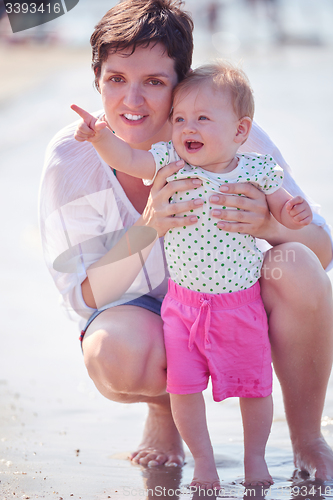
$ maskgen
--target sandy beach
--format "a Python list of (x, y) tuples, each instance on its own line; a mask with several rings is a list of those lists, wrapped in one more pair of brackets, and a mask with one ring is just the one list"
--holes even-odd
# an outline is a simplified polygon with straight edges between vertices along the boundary
[[(37, 199), (45, 149), (52, 136), (62, 127), (76, 119), (69, 106), (73, 102), (92, 111), (101, 107), (100, 95), (93, 89), (89, 47), (14, 45), (0, 43), (0, 122), (1, 132), (0, 148), (1, 238), (0, 255), (2, 266), (0, 380), (0, 499), (26, 498), (103, 500), (109, 498), (155, 497), (190, 498), (186, 485), (191, 481), (194, 463), (189, 453), (183, 470), (145, 470), (128, 462), (125, 456), (139, 444), (146, 412), (145, 404), (121, 405), (106, 400), (97, 392), (84, 367), (78, 339), (78, 326), (66, 318), (58, 304), (58, 293), (44, 265), (38, 230)], [(320, 204), (328, 223), (333, 224), (333, 199), (331, 193), (333, 182), (332, 108), (333, 48), (329, 43), (307, 46), (303, 44), (277, 45), (255, 43), (228, 54), (228, 59), (241, 62), (251, 81), (256, 99), (256, 119), (279, 146), (303, 189)], [(206, 395), (208, 420), (225, 498), (243, 498), (242, 430), (237, 398), (214, 404), (208, 388)], [(275, 483), (266, 498), (283, 499), (298, 495), (290, 491), (293, 462), (279, 384), (274, 380), (274, 423), (267, 449), (267, 461)], [(196, 40), (195, 65), (223, 54), (214, 49), (210, 35), (199, 31)], [(333, 446), (333, 382), (331, 378), (322, 424), (325, 437)], [(322, 499), (333, 495), (333, 484), (319, 492)]]

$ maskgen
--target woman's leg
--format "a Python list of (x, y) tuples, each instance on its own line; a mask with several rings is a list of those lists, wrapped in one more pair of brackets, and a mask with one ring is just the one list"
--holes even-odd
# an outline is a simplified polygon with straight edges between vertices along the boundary
[(332, 301), (330, 281), (316, 256), (304, 246), (298, 243), (288, 243), (273, 248), (266, 255), (262, 272), (261, 285), (262, 298), (269, 318), (269, 330), (274, 367), (282, 388), (287, 420), (294, 452), (295, 467), (311, 472), (316, 471), (316, 478), (333, 479), (333, 453), (321, 434), (321, 420), (327, 386), (331, 370), (333, 349), (332, 310)]
[(240, 398), (240, 404), (243, 422), (244, 432), (244, 459), (245, 477), (244, 486), (254, 486), (259, 485), (268, 486), (274, 483), (269, 473), (265, 459), (265, 450), (271, 427), (273, 415), (273, 408), (272, 395), (264, 398)]
[(207, 427), (205, 411), (205, 405), (202, 393), (181, 395), (177, 394), (170, 394), (172, 413), (177, 427), (182, 437), (188, 446), (193, 456), (195, 462), (194, 475), (191, 485), (207, 489), (220, 488), (220, 485), (214, 459), (213, 451)]
[(142, 442), (137, 452), (133, 453), (131, 457), (133, 462), (151, 466), (160, 465), (182, 465), (184, 460), (182, 442), (171, 415), (169, 395), (165, 393), (166, 381), (166, 361), (161, 318), (156, 314), (145, 309), (131, 305), (123, 305), (103, 311), (89, 326), (84, 337), (83, 344), (84, 360), (90, 376), (101, 394), (111, 400), (124, 403), (147, 402), (149, 410)]

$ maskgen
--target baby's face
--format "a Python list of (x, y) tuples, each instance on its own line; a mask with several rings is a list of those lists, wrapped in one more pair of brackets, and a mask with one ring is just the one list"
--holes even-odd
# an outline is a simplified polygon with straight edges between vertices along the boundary
[(219, 171), (219, 164), (233, 159), (239, 145), (234, 142), (239, 120), (235, 113), (228, 93), (214, 90), (210, 85), (202, 86), (197, 87), (177, 93), (173, 104), (174, 108), (172, 120), (173, 126), (172, 141), (179, 156), (187, 162), (195, 166), (199, 166), (211, 171)]

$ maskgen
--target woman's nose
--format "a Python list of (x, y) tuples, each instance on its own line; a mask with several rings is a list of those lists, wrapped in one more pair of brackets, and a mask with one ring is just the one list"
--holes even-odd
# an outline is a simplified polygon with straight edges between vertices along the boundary
[(135, 108), (140, 106), (143, 104), (144, 100), (143, 94), (141, 89), (139, 85), (134, 84), (127, 87), (125, 95), (123, 101), (126, 106), (130, 108)]

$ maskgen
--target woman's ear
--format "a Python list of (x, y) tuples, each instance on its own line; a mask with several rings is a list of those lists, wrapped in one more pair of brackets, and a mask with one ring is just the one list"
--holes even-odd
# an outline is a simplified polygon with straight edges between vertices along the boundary
[(250, 133), (252, 125), (252, 121), (250, 117), (245, 116), (239, 120), (237, 127), (237, 131), (235, 136), (234, 141), (239, 144), (243, 144), (247, 139)]

